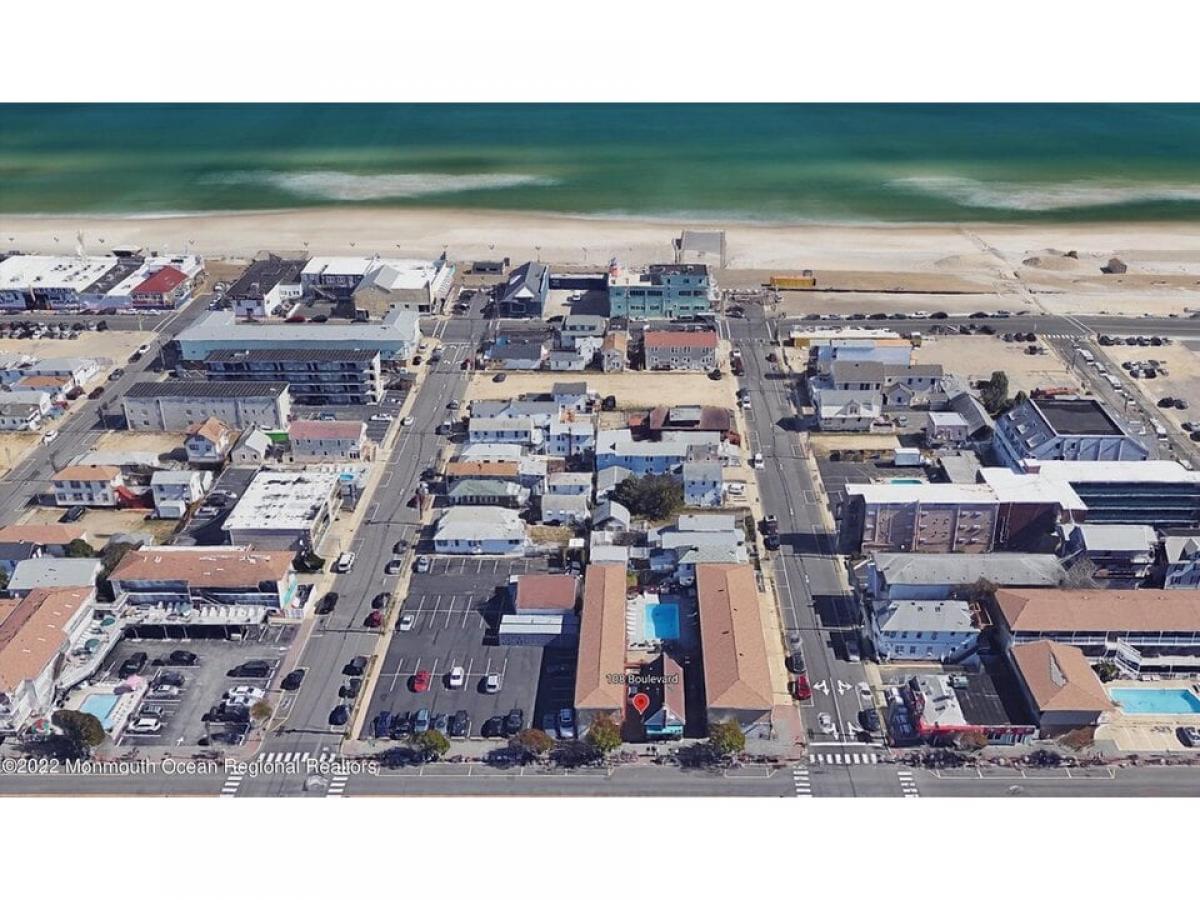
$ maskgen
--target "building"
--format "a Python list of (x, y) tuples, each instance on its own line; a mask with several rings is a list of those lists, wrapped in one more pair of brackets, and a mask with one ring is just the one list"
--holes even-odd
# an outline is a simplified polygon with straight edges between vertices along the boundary
[(1144, 446), (1125, 432), (1108, 410), (1096, 399), (1031, 397), (996, 419), (994, 445), (1007, 464), (1017, 466), (1025, 459), (1078, 461), (1095, 460), (1107, 461), (1146, 460), (1149, 454)]
[(40, 551), (37, 555), (46, 554), (61, 557), (65, 555), (67, 546), (74, 540), (87, 540), (87, 532), (82, 528), (73, 525), (57, 524), (36, 525), (31, 523), (22, 525), (9, 525), (0, 527), (0, 543), (25, 543), (33, 545)]
[(829, 388), (813, 388), (812, 393), (820, 429), (824, 431), (852, 431), (859, 432), (868, 431), (872, 425), (882, 414), (882, 409), (879, 392), (868, 390), (841, 390)]
[(960, 413), (952, 411), (944, 412), (933, 411), (929, 413), (925, 431), (926, 442), (931, 445), (936, 444), (945, 444), (958, 445), (966, 442), (970, 438), (971, 429), (966, 420)]
[(574, 697), (577, 731), (581, 738), (593, 722), (603, 716), (619, 724), (624, 720), (627, 692), (625, 675), (627, 574), (624, 564), (590, 564), (585, 572)]
[(1063, 545), (1060, 552), (1070, 566), (1086, 559), (1091, 566), (1090, 573), (1093, 580), (1107, 588), (1136, 587), (1148, 580), (1155, 561), (1158, 539), (1154, 529), (1146, 525), (1094, 524), (1086, 523), (1062, 525)]
[(599, 470), (596, 474), (596, 498), (598, 502), (609, 497), (615, 489), (617, 485), (630, 477), (634, 477), (634, 473), (627, 468), (617, 465), (613, 465)]
[(49, 715), (53, 709), (59, 677), (66, 664), (68, 654), (82, 643), (92, 616), (95, 594), (90, 586), (64, 589), (36, 588), (18, 600), (0, 599), (0, 735), (16, 735), (37, 719)]
[(547, 265), (531, 261), (523, 264), (511, 273), (504, 285), (497, 303), (499, 315), (504, 318), (543, 318), (546, 302), (549, 292), (550, 271)]
[(434, 535), (435, 552), (442, 554), (461, 554), (507, 556), (523, 554), (528, 543), (524, 523), (515, 510), (495, 506), (471, 507), (454, 507), (443, 513), (437, 522)]
[(272, 453), (274, 445), (271, 439), (265, 432), (258, 428), (252, 428), (244, 432), (231, 451), (231, 463), (236, 466), (258, 467), (268, 460)]
[(855, 360), (837, 359), (831, 364), (827, 380), (834, 390), (867, 391), (882, 395), (885, 408), (907, 408), (917, 406), (928, 406), (931, 398), (940, 387), (944, 373), (940, 365), (922, 365), (885, 363), (871, 360)]
[(575, 472), (563, 471), (549, 474), (547, 478), (547, 493), (551, 495), (580, 495), (589, 496), (592, 492), (592, 472)]
[(42, 556), (42, 549), (31, 542), (0, 542), (0, 568), (6, 577), (11, 577), (16, 565), (25, 560)]
[(295, 471), (263, 471), (256, 474), (222, 524), (231, 545), (251, 545), (256, 549), (285, 550), (316, 550), (340, 506), (339, 474), (333, 472)]
[(293, 399), (300, 404), (372, 404), (380, 401), (385, 393), (380, 355), (377, 350), (310, 348), (300, 349), (216, 350), (204, 357), (205, 376), (211, 380), (234, 382), (287, 382)]
[(463, 480), (494, 480), (517, 483), (521, 482), (520, 456), (509, 460), (495, 461), (454, 460), (446, 465), (444, 472), (448, 484), (452, 486)]
[(899, 689), (900, 701), (890, 706), (888, 727), (893, 741), (899, 743), (923, 741), (936, 745), (952, 745), (965, 738), (982, 739), (989, 745), (1015, 745), (1028, 742), (1036, 736), (1037, 726), (1025, 720), (1014, 722), (1002, 705), (978, 700), (985, 690), (972, 690), (971, 686), (960, 694), (950, 683), (948, 676), (934, 673), (911, 676)]
[(60, 470), (50, 478), (57, 506), (85, 506), (114, 507), (120, 504), (124, 487), (123, 475), (119, 467), (106, 465), (71, 465)]
[(303, 260), (287, 260), (272, 256), (265, 260), (257, 260), (251, 263), (225, 293), (224, 298), (231, 306), (233, 317), (240, 319), (264, 319), (286, 311), (303, 296), (300, 274), (305, 264)]
[(1048, 640), (1042, 640), (1010, 647), (1009, 656), (1023, 695), (1035, 717), (1043, 736), (1049, 736), (1055, 732), (1101, 724), (1116, 708), (1082, 651), (1077, 647)]
[(272, 430), (286, 429), (291, 412), (291, 400), (287, 382), (209, 382), (173, 380), (165, 382), (134, 382), (123, 395), (122, 402), (127, 427), (131, 430), (181, 432), (210, 418), (215, 418), (241, 431), (256, 427)]
[(548, 351), (544, 341), (531, 339), (512, 339), (502, 336), (486, 351), (486, 359), (509, 371), (529, 371), (539, 369), (548, 356)]
[(0, 407), (0, 431), (33, 431), (38, 428), (45, 413), (41, 405), (37, 403), (2, 403)]
[(711, 315), (712, 304), (716, 296), (715, 284), (711, 281), (708, 266), (699, 264), (650, 265), (645, 272), (624, 272), (617, 265), (611, 268), (608, 277), (609, 316), (630, 319), (689, 319)]
[(283, 610), (298, 602), (296, 575), (292, 567), (293, 553), (289, 551), (260, 551), (245, 546), (223, 547), (165, 547), (141, 548), (127, 553), (109, 577), (118, 605), (148, 606), (190, 603), (196, 606), (217, 605), (251, 605)]
[[(1086, 520), (1090, 523), (1146, 524), (1159, 529), (1194, 528), (1200, 526), (1200, 472), (1185, 469), (1180, 463), (1170, 460), (1145, 460), (1141, 461), (1083, 461), (1075, 462), (1051, 461), (1027, 462), (1023, 470), (1030, 475), (1067, 484), (1079, 497), (1086, 508)], [(984, 469), (983, 475), (993, 480), (1000, 470)]]
[(686, 705), (683, 667), (665, 651), (641, 667), (639, 686), (649, 701), (642, 717), (642, 723), (647, 740), (673, 740), (683, 737), (686, 721)]
[(970, 603), (964, 600), (938, 599), (893, 601), (876, 607), (871, 618), (872, 636), (877, 654), (882, 661), (913, 660), (955, 662), (973, 654), (977, 645), (980, 627)]
[(720, 507), (724, 499), (724, 473), (722, 465), (716, 460), (704, 460), (692, 461), (684, 461), (682, 468), (682, 476), (684, 491), (684, 503), (689, 506), (708, 507)]
[(1002, 645), (1007, 648), (1047, 640), (1078, 647), (1091, 663), (1108, 660), (1129, 678), (1142, 674), (1179, 675), (1200, 672), (1200, 590), (1056, 590), (1003, 588), (996, 592), (993, 616)]
[(194, 424), (187, 429), (184, 445), (188, 463), (217, 466), (223, 465), (237, 438), (238, 432), (231, 428), (218, 418), (208, 417), (202, 421)]
[(1200, 587), (1200, 535), (1196, 534), (1167, 535), (1164, 541), (1164, 556), (1165, 560), (1164, 589), (1195, 589)]
[(581, 418), (565, 417), (551, 423), (546, 430), (545, 435), (544, 453), (549, 456), (562, 459), (591, 453), (595, 450), (596, 430), (591, 418)]
[(604, 372), (618, 372), (625, 371), (628, 365), (628, 335), (622, 331), (606, 333), (600, 349), (601, 361), (601, 367)]
[(707, 716), (710, 724), (727, 721), (734, 721), (751, 737), (769, 737), (771, 728), (771, 714), (774, 703), (773, 689), (767, 663), (767, 650), (754, 571), (750, 565), (703, 564), (696, 566), (696, 588), (702, 649)]
[(155, 472), (151, 479), (151, 488), (154, 501), (155, 513), (159, 518), (170, 519), (178, 519), (185, 516), (190, 506), (200, 500), (212, 485), (212, 473), (208, 471), (190, 470), (164, 470)]
[(994, 430), (994, 421), (979, 399), (966, 391), (962, 391), (950, 394), (949, 409), (962, 416), (967, 425), (968, 437), (975, 440), (984, 441), (989, 440)]
[(300, 419), (289, 423), (288, 430), (292, 459), (297, 462), (314, 462), (334, 460), (353, 460), (366, 459), (370, 457), (366, 422), (353, 420), (329, 421)]
[(38, 589), (50, 589), (93, 588), (102, 570), (101, 561), (96, 558), (69, 558), (46, 555), (17, 562), (6, 589), (11, 596), (22, 597)]
[(565, 316), (559, 329), (559, 341), (561, 346), (568, 349), (574, 348), (581, 342), (586, 342), (588, 346), (592, 346), (597, 342), (602, 342), (607, 332), (608, 321), (604, 316), (581, 314), (570, 314)]
[(1058, 558), (1051, 554), (1005, 553), (972, 554), (952, 553), (908, 553), (874, 552), (853, 569), (854, 582), (867, 600), (879, 603), (915, 600), (944, 600), (953, 598), (960, 590), (982, 581), (997, 586), (1032, 587), (1053, 587), (1063, 584), (1067, 574)]
[(590, 497), (586, 494), (546, 494), (541, 497), (541, 524), (578, 525), (585, 523), (590, 518)]
[(457, 478), (445, 493), (449, 505), (500, 506), (516, 509), (523, 508), (530, 500), (530, 490), (518, 482), (496, 478)]
[(185, 302), (190, 296), (192, 285), (192, 279), (178, 268), (168, 265), (159, 269), (133, 288), (130, 295), (132, 307), (142, 309), (173, 309)]
[(468, 442), (473, 443), (496, 444), (512, 443), (531, 448), (540, 448), (544, 440), (543, 432), (534, 423), (532, 419), (526, 416), (503, 418), (472, 416), (468, 424)]
[(733, 439), (735, 432), (733, 417), (729, 409), (716, 406), (682, 405), (673, 407), (661, 406), (654, 406), (642, 420), (645, 434), (649, 439), (660, 440), (664, 434), (672, 432), (693, 432), (698, 431), (719, 432), (725, 440)]
[(420, 342), (419, 314), (396, 308), (377, 321), (334, 323), (239, 322), (232, 311), (220, 310), (208, 312), (179, 334), (177, 339), (181, 357), (186, 362), (201, 362), (211, 353), (220, 350), (258, 351), (263, 350), (372, 350), (378, 352), (383, 361), (410, 359)]
[(577, 604), (578, 580), (576, 576), (564, 574), (526, 574), (513, 577), (508, 588), (513, 613), (520, 615), (564, 615), (574, 613)]
[(76, 310), (85, 305), (83, 297), (97, 293), (95, 286), (101, 284), (111, 288), (117, 282), (104, 277), (117, 270), (122, 278), (139, 266), (120, 267), (116, 256), (48, 256), (15, 254), (0, 260), (0, 308), (11, 310)]
[(599, 503), (596, 509), (593, 520), (593, 529), (614, 532), (628, 530), (631, 525), (632, 516), (628, 508), (616, 501), (610, 500), (604, 500)]
[(23, 367), (24, 376), (16, 384), (25, 384), (35, 388), (40, 386), (35, 379), (39, 376), (66, 379), (63, 389), (68, 391), (76, 387), (83, 388), (100, 374), (100, 364), (96, 359), (79, 357), (43, 357)]
[(501, 420), (508, 419), (528, 418), (533, 425), (540, 429), (546, 429), (554, 422), (561, 421), (562, 413), (561, 405), (552, 399), (540, 400), (518, 399), (502, 399), (500, 400), (474, 400), (470, 406), (471, 416), (480, 420), (493, 419)]
[(1045, 552), (1056, 544), (1058, 524), (1083, 517), (1083, 504), (1067, 484), (1021, 477), (1005, 470), (983, 470), (1003, 473), (1012, 477), (981, 484), (925, 483), (846, 484), (846, 498), (841, 511), (842, 534), (854, 552), (985, 553), (997, 550)]
[(452, 286), (455, 268), (443, 257), (432, 262), (417, 260), (373, 260), (372, 265), (351, 293), (356, 310), (364, 311), (373, 317), (381, 317), (389, 310), (395, 308), (418, 314), (429, 314), (435, 312), (440, 301), (447, 296)]
[(630, 429), (601, 430), (597, 435), (596, 448), (596, 467), (598, 472), (611, 467), (621, 467), (638, 476), (650, 474), (677, 474), (692, 448), (705, 448), (712, 451), (724, 466), (740, 464), (741, 457), (736, 447), (722, 440), (719, 432), (667, 432), (657, 441), (635, 440)]
[(713, 331), (646, 331), (643, 337), (646, 369), (654, 371), (710, 371), (717, 368), (718, 335)]

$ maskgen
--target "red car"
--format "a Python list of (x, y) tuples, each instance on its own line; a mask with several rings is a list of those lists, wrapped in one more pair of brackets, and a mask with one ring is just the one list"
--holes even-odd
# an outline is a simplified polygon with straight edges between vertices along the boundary
[(366, 627), (371, 628), (378, 628), (382, 625), (383, 619), (383, 614), (381, 610), (373, 610), (368, 616), (366, 620)]
[(432, 678), (431, 673), (427, 670), (420, 670), (413, 676), (412, 685), (413, 692), (419, 693), (428, 691), (430, 687)]
[(796, 699), (800, 701), (811, 699), (812, 695), (812, 691), (806, 675), (800, 674), (792, 684), (792, 691)]

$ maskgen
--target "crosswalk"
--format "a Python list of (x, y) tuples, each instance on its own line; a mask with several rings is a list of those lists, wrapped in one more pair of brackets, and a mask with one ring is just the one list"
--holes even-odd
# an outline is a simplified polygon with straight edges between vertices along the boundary
[(876, 765), (880, 760), (880, 755), (874, 752), (868, 752), (856, 753), (847, 752), (843, 753), (811, 753), (807, 756), (811, 765)]
[(797, 797), (811, 797), (813, 796), (807, 768), (803, 766), (797, 765), (793, 767), (793, 776), (795, 791)]
[(345, 789), (349, 776), (345, 775), (337, 775), (332, 777), (326, 796), (329, 797), (337, 797), (344, 796)]
[(238, 790), (244, 777), (242, 774), (230, 774), (227, 778), (222, 787), (220, 795), (223, 798), (236, 796)]
[(329, 751), (323, 751), (318, 754), (314, 754), (310, 752), (296, 751), (292, 752), (274, 752), (260, 753), (256, 760), (263, 763), (282, 763), (305, 762), (311, 759), (315, 759), (322, 763), (330, 762), (335, 758), (335, 754)]
[(906, 770), (899, 770), (898, 777), (903, 796), (906, 798), (919, 798), (919, 791), (916, 785), (915, 780), (911, 772)]

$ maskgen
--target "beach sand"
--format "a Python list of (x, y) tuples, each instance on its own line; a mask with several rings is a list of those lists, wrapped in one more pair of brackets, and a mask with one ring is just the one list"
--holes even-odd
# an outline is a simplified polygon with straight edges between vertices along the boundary
[[(560, 265), (604, 266), (614, 256), (627, 266), (673, 260), (672, 241), (682, 229), (724, 228), (727, 233), (727, 286), (760, 284), (773, 273), (815, 269), (819, 285), (851, 291), (853, 294), (910, 289), (924, 292), (977, 292), (993, 301), (980, 307), (980, 297), (960, 296), (955, 305), (985, 308), (1036, 304), (1044, 296), (1044, 308), (1055, 312), (1085, 312), (1145, 304), (1149, 312), (1181, 312), (1189, 305), (1200, 307), (1200, 224), (1110, 223), (1093, 225), (921, 225), (751, 224), (746, 222), (719, 223), (573, 216), (481, 210), (331, 208), (155, 217), (0, 216), (0, 248), (28, 252), (74, 252), (77, 232), (90, 253), (126, 244), (164, 253), (189, 250), (210, 258), (245, 259), (268, 251), (280, 254), (435, 256), (445, 251), (456, 261), (510, 257), (514, 264), (536, 257)], [(876, 293), (874, 297), (923, 309), (939, 308), (921, 296), (910, 302), (901, 294)], [(1099, 268), (1112, 256), (1119, 256), (1130, 267), (1126, 275), (1103, 275)]]

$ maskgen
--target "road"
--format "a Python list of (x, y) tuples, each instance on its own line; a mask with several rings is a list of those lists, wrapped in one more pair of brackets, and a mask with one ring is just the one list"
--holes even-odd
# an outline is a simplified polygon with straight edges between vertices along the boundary
[[(992, 325), (998, 332), (1011, 331), (1033, 332), (1043, 335), (1081, 338), (1094, 334), (1166, 336), (1182, 340), (1200, 338), (1200, 319), (1181, 318), (1088, 315), (1031, 315), (974, 319), (959, 315), (950, 316), (947, 320), (917, 319), (913, 317), (853, 320), (847, 319), (818, 321), (795, 316), (778, 319), (783, 334), (791, 327), (831, 327), (846, 326), (876, 329), (885, 328), (904, 331), (927, 331), (935, 324), (963, 324), (967, 322)], [(756, 304), (746, 304), (748, 314), (755, 308)]]

